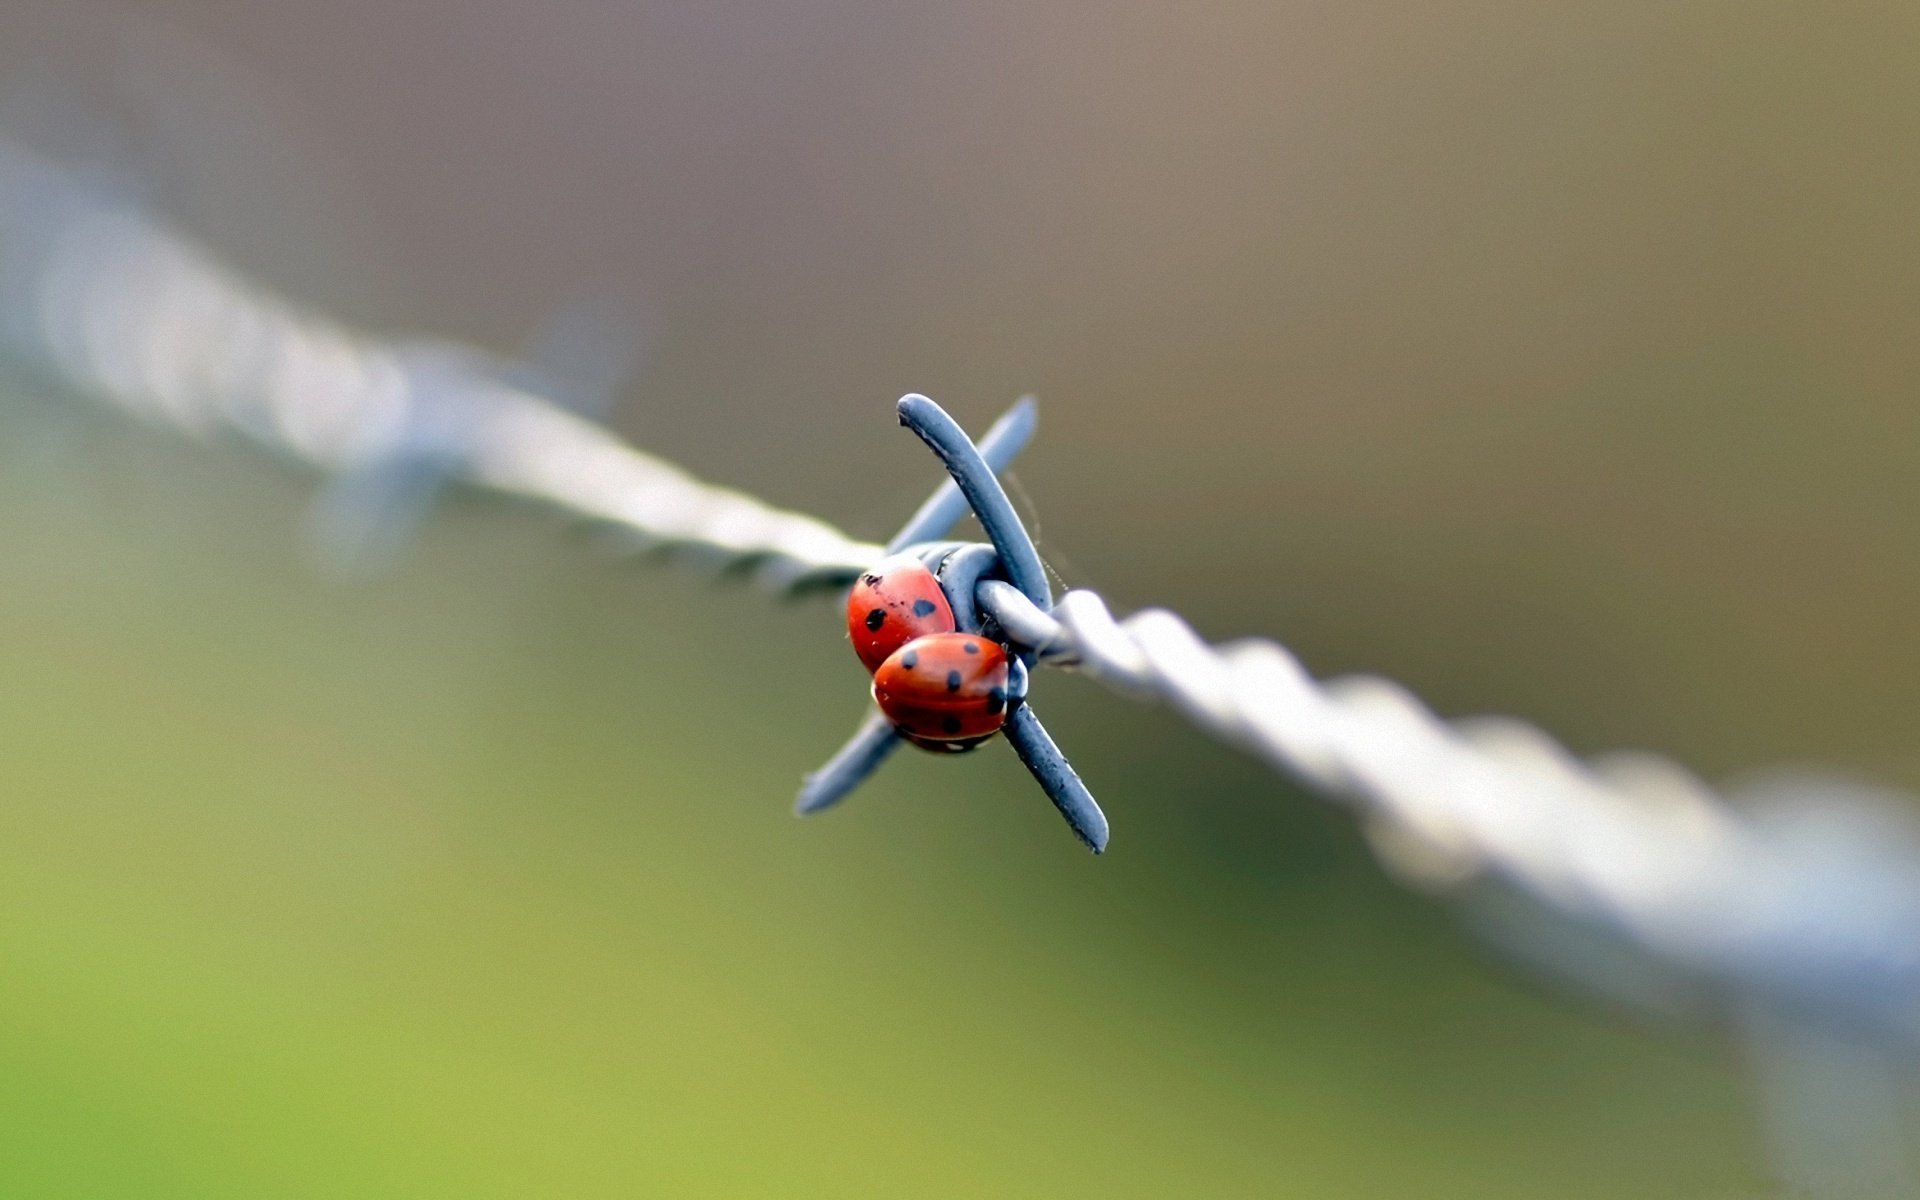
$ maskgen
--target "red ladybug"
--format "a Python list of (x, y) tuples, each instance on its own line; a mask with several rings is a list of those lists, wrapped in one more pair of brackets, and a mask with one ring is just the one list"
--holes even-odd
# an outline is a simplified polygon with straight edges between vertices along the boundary
[(968, 634), (945, 632), (918, 637), (892, 653), (874, 672), (873, 695), (882, 712), (908, 740), (925, 749), (937, 751), (965, 751), (991, 737), (1003, 726), (1010, 703), (1008, 655), (1002, 646), (986, 638)]
[(911, 555), (895, 555), (874, 566), (855, 582), (847, 601), (848, 631), (857, 655), (869, 671), (876, 671), (889, 656), (917, 637), (952, 632), (957, 628), (952, 609), (936, 578), (919, 559)]

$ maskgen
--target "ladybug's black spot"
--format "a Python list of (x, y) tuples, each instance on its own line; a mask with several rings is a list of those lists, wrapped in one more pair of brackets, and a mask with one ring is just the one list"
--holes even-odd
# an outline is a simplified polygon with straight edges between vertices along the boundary
[(950, 693), (958, 691), (962, 683), (962, 676), (960, 671), (956, 670), (949, 670), (947, 677), (947, 689)]
[(995, 687), (989, 691), (987, 699), (987, 713), (992, 714), (1000, 714), (1006, 706), (1007, 694), (1005, 688)]
[(961, 723), (958, 717), (952, 716), (947, 716), (943, 722), (943, 727), (946, 733), (951, 734), (959, 734), (961, 727)]
[(911, 670), (917, 667), (918, 659), (918, 655), (917, 650), (910, 650), (902, 657), (902, 666), (906, 669)]
[(918, 617), (926, 617), (935, 612), (937, 606), (929, 600), (922, 598), (915, 601), (912, 608), (913, 614)]
[(870, 611), (865, 620), (866, 627), (871, 631), (878, 631), (885, 620), (885, 610), (876, 608)]
[(979, 652), (978, 644), (972, 641), (969, 641), (964, 644), (964, 652), (970, 655), (977, 655)]
[(880, 584), (881, 578), (876, 574), (867, 574), (863, 576), (863, 582), (866, 586), (875, 587)]

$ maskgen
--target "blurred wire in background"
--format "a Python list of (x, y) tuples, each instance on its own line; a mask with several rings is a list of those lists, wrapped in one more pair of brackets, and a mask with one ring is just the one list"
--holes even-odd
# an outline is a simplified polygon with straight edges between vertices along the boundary
[[(1382, 862), (1413, 886), (1458, 900), (1476, 930), (1545, 974), (1643, 1012), (1726, 1027), (1748, 1046), (1780, 1171), (1819, 1196), (1904, 1194), (1916, 1181), (1899, 1130), (1920, 1037), (1920, 840), (1910, 816), (1915, 802), (1832, 775), (1761, 776), (1722, 796), (1667, 760), (1624, 753), (1582, 762), (1533, 727), (1503, 718), (1443, 722), (1400, 686), (1372, 676), (1314, 682), (1286, 649), (1265, 640), (1210, 647), (1174, 614), (1151, 610), (1117, 622), (1096, 594), (1077, 590), (1044, 613), (989, 582), (980, 594), (1015, 640), (1126, 695), (1160, 700), (1217, 737), (1354, 806)], [(310, 521), (318, 555), (329, 570), (360, 573), (390, 559), (443, 483), (463, 484), (531, 502), (709, 567), (741, 567), (774, 592), (844, 582), (881, 552), (825, 523), (704, 482), (626, 444), (588, 417), (619, 356), (588, 331), (533, 367), (452, 342), (384, 342), (256, 286), (159, 218), (111, 175), (59, 163), (0, 134), (0, 338), (11, 366), (150, 422), (211, 440), (239, 436), (328, 477)], [(600, 382), (569, 398), (554, 380), (572, 365)]]

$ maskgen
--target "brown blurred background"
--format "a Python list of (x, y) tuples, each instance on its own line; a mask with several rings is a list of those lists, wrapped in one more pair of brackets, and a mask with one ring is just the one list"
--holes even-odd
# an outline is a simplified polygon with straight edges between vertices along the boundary
[[(1919, 585), (1920, 9), (1890, 4), (1017, 5), (157, 2), (131, 7), (13, 4), (0, 17), (0, 86), (87, 110), (158, 207), (256, 278), (377, 334), (447, 334), (511, 354), (570, 299), (610, 295), (630, 304), (642, 357), (617, 427), (693, 471), (883, 539), (936, 479), (888, 406), (923, 390), (978, 428), (1022, 391), (1041, 396), (1043, 431), (1018, 471), (1054, 566), (1123, 606), (1168, 603), (1212, 636), (1276, 635), (1321, 675), (1366, 668), (1405, 681), (1443, 713), (1520, 712), (1582, 749), (1656, 747), (1715, 777), (1776, 760), (1815, 759), (1920, 787), (1911, 602)], [(2, 499), (17, 751), (7, 773), (12, 966), (0, 1002), (19, 1087), (9, 1130), (20, 1195), (1765, 1195), (1736, 1062), (1715, 1041), (1618, 1024), (1493, 971), (1439, 913), (1384, 881), (1341, 816), (1173, 725), (1073, 682), (1043, 679), (1050, 719), (1115, 820), (1115, 855), (1087, 865), (1010, 763), (909, 764), (817, 826), (787, 821), (788, 792), (858, 714), (860, 678), (827, 612), (607, 561), (537, 519), (453, 505), (395, 580), (340, 593), (302, 576), (291, 544), (306, 485), (238, 455), (107, 428), (47, 476), (18, 474)]]

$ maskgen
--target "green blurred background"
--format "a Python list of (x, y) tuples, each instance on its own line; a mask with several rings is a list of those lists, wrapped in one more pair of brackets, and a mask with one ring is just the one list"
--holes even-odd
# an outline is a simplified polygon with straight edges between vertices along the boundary
[[(633, 302), (646, 354), (616, 424), (698, 473), (881, 539), (938, 477), (889, 412), (898, 393), (925, 390), (977, 429), (1024, 390), (1042, 397), (1042, 434), (1018, 471), (1054, 565), (1123, 606), (1168, 603), (1212, 636), (1277, 635), (1321, 675), (1365, 668), (1406, 682), (1444, 713), (1520, 712), (1583, 749), (1658, 747), (1716, 778), (1777, 760), (1817, 760), (1920, 786), (1912, 599), (1919, 584), (1920, 8), (1866, 3), (1016, 5), (505, 3), (152, 1), (133, 8), (15, 3), (0, 15), (0, 83), (51, 80), (120, 126), (158, 205), (254, 276), (379, 334), (442, 333), (511, 353), (570, 298), (611, 294)], [(1049, 721), (1114, 820), (1113, 851), (1089, 859), (1007, 754), (901, 759), (841, 811), (803, 824), (786, 815), (793, 788), (857, 720), (864, 681), (831, 611), (620, 558), (532, 513), (466, 500), (443, 508), (397, 575), (358, 590), (323, 586), (301, 568), (295, 534), (314, 483), (228, 445), (203, 446), (15, 395), (1, 480), (0, 1197), (916, 1196), (1721, 1197), (1772, 1195), (1736, 1051), (1709, 1033), (1644, 1027), (1505, 973), (1433, 903), (1387, 880), (1345, 814), (1177, 724), (1057, 674), (1037, 683)]]

